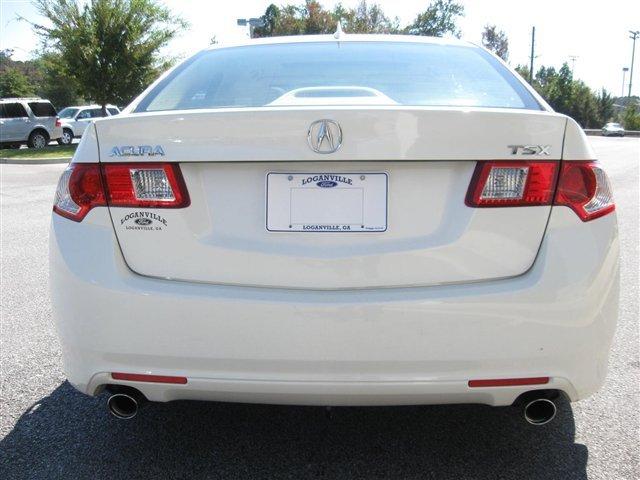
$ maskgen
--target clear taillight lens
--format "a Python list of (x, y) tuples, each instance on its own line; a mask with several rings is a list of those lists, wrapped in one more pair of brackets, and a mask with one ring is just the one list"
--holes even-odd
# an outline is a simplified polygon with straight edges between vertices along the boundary
[(103, 169), (106, 182), (107, 202), (112, 206), (159, 208), (185, 208), (191, 203), (179, 166), (175, 164), (163, 163), (132, 163), (130, 164), (104, 164)]
[(73, 163), (62, 174), (56, 191), (53, 210), (60, 215), (75, 221), (81, 221), (94, 206), (106, 206), (150, 208), (185, 208), (191, 203), (179, 166), (175, 164), (148, 164), (142, 163), (120, 164), (95, 164)]
[(556, 196), (554, 204), (571, 207), (583, 221), (588, 221), (605, 215), (615, 210), (612, 191), (607, 175), (597, 162), (592, 161), (584, 162), (564, 162), (561, 171)]
[(551, 205), (557, 174), (557, 162), (525, 162), (485, 161), (487, 162), (478, 162), (466, 198), (466, 205), (474, 207), (495, 207), (516, 206)]

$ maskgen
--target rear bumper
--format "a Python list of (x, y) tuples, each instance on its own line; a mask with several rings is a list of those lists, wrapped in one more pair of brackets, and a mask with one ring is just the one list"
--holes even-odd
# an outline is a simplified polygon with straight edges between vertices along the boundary
[[(536, 262), (527, 273), (515, 278), (471, 284), (416, 288), (334, 291), (293, 290), (209, 285), (148, 278), (132, 273), (123, 261), (106, 208), (95, 208), (80, 225), (54, 214), (50, 239), (51, 282), (54, 311), (63, 347), (65, 365), (70, 382), (85, 393), (96, 394), (104, 384), (122, 383), (137, 387), (151, 400), (193, 399), (273, 403), (356, 405), (459, 403), (511, 404), (520, 393), (536, 388), (562, 389), (573, 401), (587, 396), (599, 389), (606, 375), (607, 359), (617, 317), (618, 299), (618, 249), (615, 213), (584, 224), (567, 207), (553, 208), (547, 232)], [(528, 387), (468, 388), (469, 379), (551, 376), (550, 384)], [(109, 371), (187, 376), (186, 385), (112, 381)]]

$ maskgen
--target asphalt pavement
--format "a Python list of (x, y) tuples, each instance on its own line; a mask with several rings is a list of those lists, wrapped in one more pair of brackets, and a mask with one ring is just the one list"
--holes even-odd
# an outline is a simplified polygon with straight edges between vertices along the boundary
[(527, 426), (514, 409), (467, 405), (378, 408), (335, 408), (329, 412), (322, 408), (181, 402), (150, 405), (132, 421), (117, 421), (106, 412), (104, 395), (94, 398), (78, 393), (65, 380), (48, 294), (48, 227), (55, 184), (65, 165), (0, 165), (1, 236), (0, 399), (0, 479), (133, 479), (137, 478), (286, 479), (320, 478), (327, 479), (392, 478), (415, 479), (640, 479), (640, 423), (639, 256), (639, 228), (640, 138), (589, 138), (613, 181), (619, 218), (622, 256), (622, 285), (620, 317), (605, 387), (593, 397), (573, 404), (561, 403), (557, 420), (544, 427)]

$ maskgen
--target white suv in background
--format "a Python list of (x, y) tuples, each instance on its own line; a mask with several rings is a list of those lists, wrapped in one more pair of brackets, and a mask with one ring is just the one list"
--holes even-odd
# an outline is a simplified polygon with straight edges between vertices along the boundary
[(4, 148), (19, 148), (21, 144), (26, 144), (31, 148), (45, 148), (50, 141), (59, 139), (62, 134), (62, 129), (55, 109), (49, 101), (38, 98), (5, 98), (0, 100), (0, 145)]
[[(80, 138), (89, 124), (95, 119), (104, 117), (101, 106), (97, 105), (90, 105), (86, 106), (69, 106), (60, 111), (59, 116), (61, 120), (63, 132), (61, 138), (57, 141), (60, 145), (70, 145), (74, 138)], [(121, 112), (118, 107), (111, 105), (107, 105), (107, 116), (117, 115)]]

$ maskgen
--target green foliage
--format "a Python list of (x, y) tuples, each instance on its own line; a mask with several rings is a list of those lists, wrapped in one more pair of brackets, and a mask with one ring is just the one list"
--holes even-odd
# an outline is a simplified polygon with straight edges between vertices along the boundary
[(401, 32), (398, 17), (391, 19), (387, 17), (381, 7), (377, 4), (368, 4), (366, 0), (362, 0), (355, 9), (344, 9), (339, 3), (333, 11), (333, 16), (336, 20), (340, 19), (344, 31), (351, 33), (371, 33), (382, 34), (397, 33)]
[[(555, 111), (565, 114), (573, 118), (584, 128), (600, 128), (614, 116), (614, 99), (604, 88), (596, 94), (582, 81), (574, 79), (568, 64), (564, 63), (560, 70), (550, 67), (541, 66), (535, 75), (533, 82), (533, 86), (536, 90), (551, 106)], [(515, 70), (528, 82), (530, 68), (520, 65)]]
[(638, 106), (634, 103), (630, 103), (625, 109), (622, 115), (622, 124), (626, 130), (633, 130), (637, 131), (640, 130), (640, 114), (638, 111)]
[(307, 0), (303, 5), (289, 5), (278, 7), (272, 4), (268, 6), (262, 18), (265, 23), (265, 27), (256, 27), (254, 30), (254, 36), (259, 37), (331, 33), (335, 31), (337, 22), (329, 11), (325, 10), (316, 0)]
[(27, 97), (35, 95), (35, 88), (29, 81), (28, 77), (16, 68), (6, 68), (1, 72), (0, 79), (0, 97)]
[(464, 16), (464, 6), (454, 0), (436, 0), (430, 4), (424, 12), (419, 14), (412, 24), (405, 28), (406, 33), (414, 35), (419, 35), (441, 37), (447, 34), (453, 35), (459, 38), (461, 33), (456, 24), (457, 17)]
[(34, 4), (40, 14), (49, 21), (45, 24), (32, 24), (37, 34), (41, 36), (45, 50), (52, 55), (48, 61), (52, 71), (67, 75), (75, 81), (81, 95), (104, 106), (108, 103), (127, 104), (149, 84), (167, 64), (166, 60), (160, 57), (158, 51), (187, 26), (183, 20), (172, 15), (168, 9), (151, 0), (92, 0), (86, 3), (75, 0), (34, 0)]
[(463, 15), (464, 7), (453, 0), (436, 0), (409, 26), (401, 29), (398, 18), (389, 18), (379, 5), (361, 0), (355, 8), (347, 8), (338, 3), (332, 11), (324, 9), (317, 0), (306, 0), (304, 4), (278, 6), (270, 4), (262, 17), (266, 25), (254, 28), (254, 37), (261, 37), (312, 34), (328, 34), (336, 31), (338, 21), (340, 21), (344, 31), (348, 33), (407, 33), (418, 35), (442, 36), (449, 33), (460, 37), (460, 32), (456, 26), (457, 17)]
[(596, 102), (598, 114), (598, 124), (603, 125), (610, 121), (614, 116), (615, 112), (614, 107), (614, 99), (610, 93), (606, 91), (603, 87), (596, 95)]
[(508, 60), (508, 39), (505, 32), (497, 29), (496, 25), (485, 25), (482, 35), (482, 45), (487, 49), (493, 52), (502, 59), (506, 61)]

